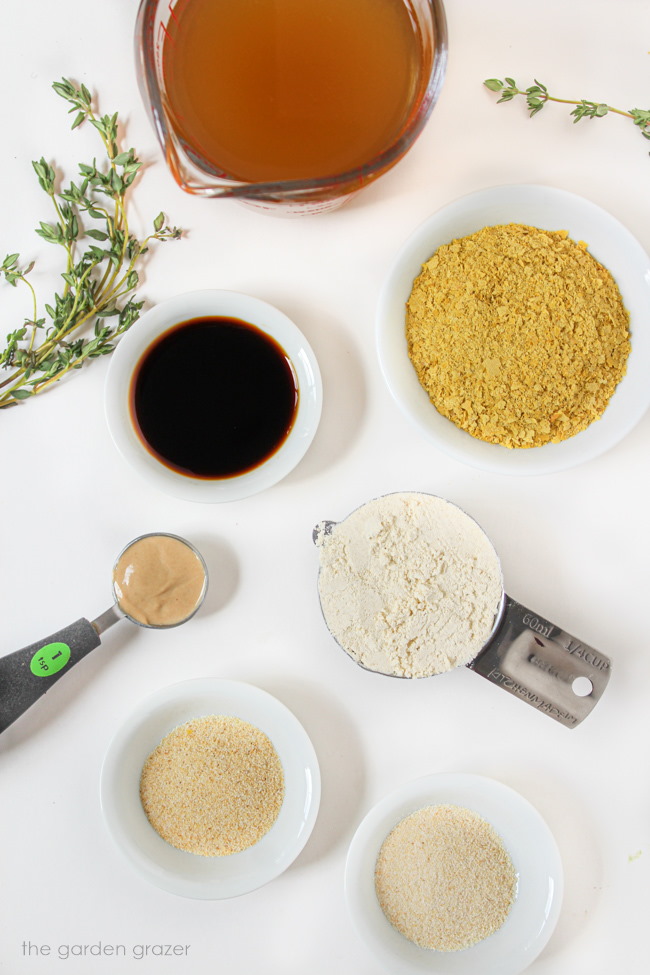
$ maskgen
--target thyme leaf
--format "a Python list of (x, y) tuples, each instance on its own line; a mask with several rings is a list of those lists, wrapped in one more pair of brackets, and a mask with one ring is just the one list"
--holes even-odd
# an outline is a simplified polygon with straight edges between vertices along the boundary
[(140, 240), (129, 229), (126, 204), (127, 193), (142, 166), (133, 149), (123, 150), (118, 145), (118, 115), (98, 115), (93, 108), (93, 97), (84, 84), (78, 87), (64, 78), (51, 86), (70, 106), (68, 114), (74, 114), (72, 130), (87, 122), (97, 129), (105, 157), (103, 163), (79, 163), (78, 181), (62, 185), (53, 167), (43, 158), (32, 163), (39, 185), (50, 199), (54, 219), (40, 222), (36, 232), (45, 242), (62, 247), (65, 253), (65, 269), (61, 272), (62, 286), (49, 303), (44, 303), (45, 317), (39, 317), (37, 296), (28, 276), (35, 263), (23, 264), (19, 253), (8, 253), (0, 265), (0, 276), (12, 287), (25, 286), (30, 294), (32, 315), (6, 336), (6, 344), (0, 351), (0, 409), (13, 406), (48, 388), (73, 369), (81, 368), (86, 361), (111, 353), (117, 339), (137, 321), (144, 302), (136, 300), (134, 293), (139, 283), (138, 263), (152, 242), (178, 239), (183, 231), (168, 225), (162, 212), (156, 216), (150, 233)]
[(549, 94), (547, 87), (536, 79), (533, 85), (525, 89), (520, 88), (512, 77), (503, 79), (487, 79), (483, 83), (486, 88), (494, 93), (499, 94), (498, 103), (511, 100), (518, 96), (525, 97), (530, 118), (543, 109), (549, 101), (575, 106), (570, 113), (575, 123), (585, 118), (601, 118), (611, 113), (617, 114), (628, 118), (639, 128), (643, 137), (650, 140), (650, 110), (634, 109), (626, 111), (612, 107), (606, 103), (584, 100), (576, 100), (560, 98)]

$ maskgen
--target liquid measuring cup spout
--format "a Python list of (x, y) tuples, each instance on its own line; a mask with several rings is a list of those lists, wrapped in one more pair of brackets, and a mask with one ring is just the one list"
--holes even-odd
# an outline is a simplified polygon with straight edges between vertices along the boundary
[(0, 733), (4, 730), (29, 708), (78, 662), (100, 645), (102, 635), (108, 628), (124, 618), (148, 628), (166, 628), (179, 625), (193, 616), (203, 601), (207, 590), (208, 578), (207, 568), (201, 555), (187, 540), (167, 533), (154, 533), (136, 538), (120, 553), (113, 569), (113, 605), (93, 621), (82, 618), (41, 640), (0, 658)]
[(208, 197), (234, 197), (271, 213), (315, 213), (332, 209), (397, 163), (410, 148), (427, 121), (441, 89), (446, 68), (447, 34), (443, 0), (390, 0), (379, 5), (371, 0), (210, 0), (141, 0), (136, 27), (136, 65), (141, 93), (173, 177), (186, 192)]
[(320, 551), (319, 592), (324, 619), (334, 639), (362, 668), (392, 677), (415, 678), (435, 676), (463, 665), (567, 727), (576, 727), (591, 711), (606, 689), (611, 671), (610, 659), (516, 601), (505, 592), (499, 559), (487, 535), (471, 517), (451, 502), (426, 493), (404, 492), (379, 497), (355, 510), (341, 522), (323, 521), (314, 528), (313, 539)]

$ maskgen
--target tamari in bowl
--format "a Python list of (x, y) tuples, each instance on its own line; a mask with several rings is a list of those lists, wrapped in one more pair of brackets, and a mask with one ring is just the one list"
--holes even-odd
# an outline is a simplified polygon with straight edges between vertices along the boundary
[[(313, 440), (320, 418), (322, 403), (322, 383), (317, 362), (310, 345), (294, 323), (279, 310), (261, 300), (237, 292), (208, 290), (178, 295), (154, 306), (123, 336), (111, 358), (105, 386), (105, 412), (112, 439), (127, 462), (153, 486), (180, 499), (207, 502), (223, 502), (245, 498), (278, 483), (300, 462)], [(209, 329), (226, 322), (230, 328), (276, 350), (290, 377), (290, 392), (293, 412), (287, 429), (256, 464), (229, 472), (206, 475), (169, 464), (149, 446), (138, 427), (137, 413), (134, 409), (134, 386), (153, 351), (197, 322)], [(171, 378), (165, 387), (186, 417), (183, 425), (171, 409), (167, 425), (183, 449), (185, 439), (200, 436), (211, 459), (217, 462), (229, 439), (240, 438), (244, 447), (257, 430), (249, 415), (266, 418), (274, 402), (262, 398), (249, 360), (243, 352), (233, 352), (230, 359), (212, 353), (198, 357), (196, 377), (192, 369), (183, 372), (171, 356)], [(236, 401), (245, 405), (246, 415), (228, 403), (223, 407), (223, 380), (213, 378), (220, 368), (228, 379), (228, 362), (245, 376), (236, 390)], [(215, 422), (205, 417), (205, 396)], [(222, 416), (226, 417), (224, 429), (217, 428)]]

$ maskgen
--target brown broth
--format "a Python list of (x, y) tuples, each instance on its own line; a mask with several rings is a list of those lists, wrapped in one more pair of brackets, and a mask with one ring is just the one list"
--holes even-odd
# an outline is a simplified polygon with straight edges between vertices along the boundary
[(428, 73), (423, 43), (406, 0), (178, 0), (168, 21), (163, 49), (163, 69), (167, 106), (175, 129), (192, 157), (220, 175), (244, 181), (330, 177), (367, 164), (396, 141), (426, 85)]

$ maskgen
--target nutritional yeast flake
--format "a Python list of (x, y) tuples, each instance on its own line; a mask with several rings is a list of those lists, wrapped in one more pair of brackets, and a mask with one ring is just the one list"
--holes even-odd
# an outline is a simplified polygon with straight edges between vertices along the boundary
[(476, 233), (441, 246), (423, 266), (407, 302), (406, 333), (409, 355), (420, 382), (438, 411), (475, 438), (510, 448), (524, 448), (559, 442), (575, 435), (601, 416), (625, 371), (630, 348), (629, 316), (613, 276), (587, 252), (587, 244), (571, 240), (566, 231), (549, 231), (518, 224), (485, 227)]

